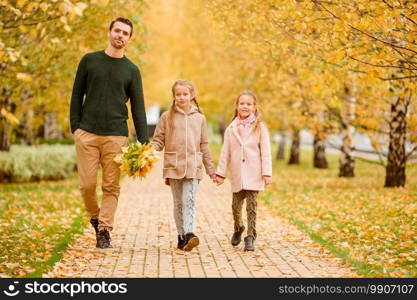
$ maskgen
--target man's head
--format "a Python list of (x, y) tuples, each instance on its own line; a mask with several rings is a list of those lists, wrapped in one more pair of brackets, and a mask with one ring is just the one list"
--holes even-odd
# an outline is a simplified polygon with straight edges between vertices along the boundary
[(111, 45), (115, 48), (120, 49), (124, 48), (126, 46), (130, 39), (132, 35), (133, 31), (133, 26), (130, 20), (123, 18), (119, 17), (111, 22), (109, 29), (109, 37)]

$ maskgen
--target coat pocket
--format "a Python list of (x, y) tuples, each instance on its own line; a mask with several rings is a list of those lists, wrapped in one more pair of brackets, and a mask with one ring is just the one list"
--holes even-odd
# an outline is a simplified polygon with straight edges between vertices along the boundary
[(201, 152), (196, 152), (195, 156), (196, 160), (196, 167), (201, 169), (203, 166), (203, 153)]
[(164, 152), (164, 169), (175, 169), (177, 166), (177, 152)]

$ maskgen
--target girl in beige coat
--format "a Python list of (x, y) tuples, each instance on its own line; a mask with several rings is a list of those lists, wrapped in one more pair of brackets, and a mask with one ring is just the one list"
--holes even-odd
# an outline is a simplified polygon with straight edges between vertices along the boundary
[[(157, 151), (162, 151), (165, 147), (164, 156), (163, 176), (165, 179), (165, 183), (171, 187), (174, 200), (174, 214), (178, 235), (178, 248), (186, 251), (190, 251), (199, 244), (199, 240), (195, 233), (195, 199), (198, 182), (203, 178), (203, 164), (206, 171), (214, 181), (215, 177), (215, 172), (208, 144), (207, 127), (205, 117), (201, 112), (195, 97), (195, 90), (193, 85), (189, 81), (183, 80), (177, 80), (172, 87), (172, 91), (174, 99), (173, 103), (168, 111), (162, 114), (154, 133), (152, 144)], [(192, 100), (196, 106), (191, 105)]]
[(238, 97), (236, 103), (235, 115), (233, 121), (227, 128), (224, 135), (224, 144), (222, 148), (218, 167), (216, 173), (216, 180), (217, 184), (222, 184), (226, 176), (227, 167), (230, 169), (231, 176), (231, 182), (233, 197), (232, 206), (234, 221), (234, 233), (231, 240), (232, 245), (236, 246), (240, 243), (242, 234), (245, 228), (242, 219), (242, 210), (243, 202), (246, 198), (246, 203), (248, 230), (248, 234), (245, 238), (245, 251), (254, 251), (254, 247), (253, 243), (256, 238), (256, 220), (257, 196), (258, 192), (264, 190), (264, 185), (271, 184), (272, 168), (270, 143), (268, 130), (265, 124), (260, 121), (256, 104), (256, 95), (250, 91), (244, 91)]

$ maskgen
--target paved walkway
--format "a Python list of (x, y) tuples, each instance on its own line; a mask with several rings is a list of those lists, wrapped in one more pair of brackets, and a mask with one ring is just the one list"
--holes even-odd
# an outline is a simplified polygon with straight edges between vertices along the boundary
[(318, 245), (313, 243), (307, 236), (286, 220), (274, 215), (259, 200), (256, 248), (256, 252), (243, 252), (243, 242), (237, 247), (231, 246), (230, 239), (233, 229), (233, 220), (231, 210), (231, 202), (230, 185), (228, 181), (218, 188), (207, 176), (200, 182), (197, 198), (197, 234), (200, 239), (200, 245), (189, 253), (176, 249), (177, 235), (173, 215), (173, 206), (170, 188), (162, 183), (161, 162), (146, 179), (142, 181), (125, 178), (122, 182), (121, 194), (112, 237), (113, 249), (104, 250), (95, 248), (95, 236), (91, 227), (86, 228), (85, 232), (77, 237), (75, 241), (69, 248), (62, 259), (46, 277), (358, 277), (353, 271)]

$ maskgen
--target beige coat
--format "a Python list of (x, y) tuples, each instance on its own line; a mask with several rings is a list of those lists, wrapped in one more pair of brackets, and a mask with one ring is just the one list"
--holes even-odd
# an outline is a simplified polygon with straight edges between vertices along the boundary
[(163, 177), (175, 179), (190, 178), (202, 179), (203, 175), (203, 163), (207, 174), (214, 174), (215, 171), (209, 148), (207, 130), (206, 120), (203, 114), (199, 113), (196, 107), (192, 106), (187, 113), (175, 106), (173, 117), (173, 128), (170, 128), (169, 119), (169, 111), (163, 113), (158, 123), (151, 143), (157, 151), (162, 151), (165, 147), (164, 157)]
[(231, 175), (232, 192), (235, 193), (243, 189), (248, 190), (260, 191), (264, 190), (264, 185), (263, 176), (272, 176), (272, 167), (270, 141), (267, 126), (263, 123), (260, 124), (260, 129), (257, 133), (252, 125), (244, 130), (248, 130), (245, 140), (242, 140), (238, 132), (237, 124), (234, 120), (227, 128), (224, 135), (224, 145), (223, 145), (216, 174), (226, 178), (227, 167), (230, 169)]

